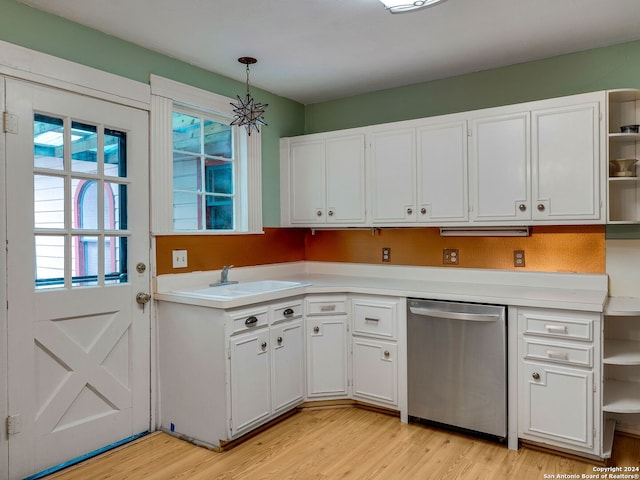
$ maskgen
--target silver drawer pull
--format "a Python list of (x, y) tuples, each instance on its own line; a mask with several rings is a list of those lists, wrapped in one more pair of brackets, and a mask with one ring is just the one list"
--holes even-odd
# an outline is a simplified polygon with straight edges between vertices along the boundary
[(255, 326), (258, 322), (258, 321), (257, 317), (253, 316), (249, 316), (245, 321), (245, 325), (249, 327)]
[(367, 322), (376, 322), (376, 323), (380, 322), (380, 319), (371, 317), (365, 317), (364, 321), (365, 320)]
[(283, 316), (287, 318), (292, 317), (294, 313), (294, 310), (290, 308), (288, 308), (283, 311)]
[(559, 333), (567, 333), (567, 326), (546, 325), (545, 325), (545, 327), (548, 332)]
[(336, 307), (336, 305), (334, 304), (332, 305), (323, 305), (320, 307), (320, 311), (325, 312), (331, 311), (335, 311)]
[(567, 353), (565, 352), (554, 351), (550, 350), (546, 350), (546, 353), (549, 358), (551, 358), (563, 360), (568, 360), (569, 358)]

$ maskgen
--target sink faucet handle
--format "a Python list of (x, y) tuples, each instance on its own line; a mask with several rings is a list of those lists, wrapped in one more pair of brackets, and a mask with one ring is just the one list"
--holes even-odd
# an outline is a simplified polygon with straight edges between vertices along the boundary
[(221, 272), (221, 283), (226, 283), (228, 280), (228, 273), (229, 269), (233, 268), (235, 266), (233, 265), (226, 266), (225, 264)]

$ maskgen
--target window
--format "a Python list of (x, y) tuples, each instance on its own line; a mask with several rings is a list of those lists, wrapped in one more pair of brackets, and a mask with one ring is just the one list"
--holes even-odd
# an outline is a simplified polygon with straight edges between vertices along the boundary
[[(127, 144), (127, 133), (107, 128), (100, 124), (92, 125), (67, 117), (36, 113), (33, 120), (34, 221), (36, 277), (34, 286), (39, 289), (94, 286), (127, 282)], [(98, 194), (102, 189), (103, 195), (100, 199)]]
[(236, 164), (234, 142), (234, 129), (224, 120), (218, 121), (195, 112), (184, 110), (174, 110), (172, 115), (173, 149), (173, 227), (175, 231), (188, 230), (234, 230), (235, 221), (235, 194), (236, 190), (235, 179)]
[(259, 134), (248, 136), (245, 129), (230, 125), (232, 118), (231, 99), (152, 75), (151, 143), (152, 153), (151, 177), (152, 199), (152, 230), (154, 234), (189, 233), (257, 233), (262, 231), (261, 192), (261, 143)]

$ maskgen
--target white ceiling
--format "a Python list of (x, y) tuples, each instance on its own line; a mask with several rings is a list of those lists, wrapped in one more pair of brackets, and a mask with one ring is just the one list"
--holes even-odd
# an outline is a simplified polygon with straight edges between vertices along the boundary
[(307, 104), (406, 85), (640, 39), (640, 0), (449, 0), (439, 5), (412, 13), (392, 15), (377, 0), (18, 0), (24, 3), (239, 81), (245, 81), (245, 67), (236, 61), (240, 56), (254, 56), (259, 62), (251, 67), (251, 84), (276, 94)]

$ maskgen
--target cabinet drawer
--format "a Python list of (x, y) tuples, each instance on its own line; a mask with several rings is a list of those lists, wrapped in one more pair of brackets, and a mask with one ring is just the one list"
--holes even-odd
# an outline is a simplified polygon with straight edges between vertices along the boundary
[(296, 302), (289, 303), (278, 305), (273, 306), (273, 323), (299, 318), (301, 318), (302, 314), (302, 304), (301, 300)]
[(525, 359), (532, 360), (539, 360), (578, 366), (593, 367), (593, 347), (586, 345), (571, 345), (548, 343), (538, 342), (531, 340), (526, 340), (525, 343), (524, 353)]
[(341, 296), (339, 297), (327, 297), (307, 298), (307, 315), (330, 315), (347, 314), (346, 297)]
[(268, 325), (268, 317), (266, 309), (246, 310), (231, 313), (231, 334), (234, 334), (254, 329)]
[(588, 318), (556, 316), (541, 315), (526, 312), (522, 315), (524, 318), (524, 334), (531, 335), (589, 341), (593, 341), (593, 321)]
[(358, 334), (376, 336), (391, 338), (395, 338), (396, 308), (396, 304), (375, 304), (368, 302), (361, 302), (357, 300), (352, 300), (353, 310), (353, 330), (354, 334)]

